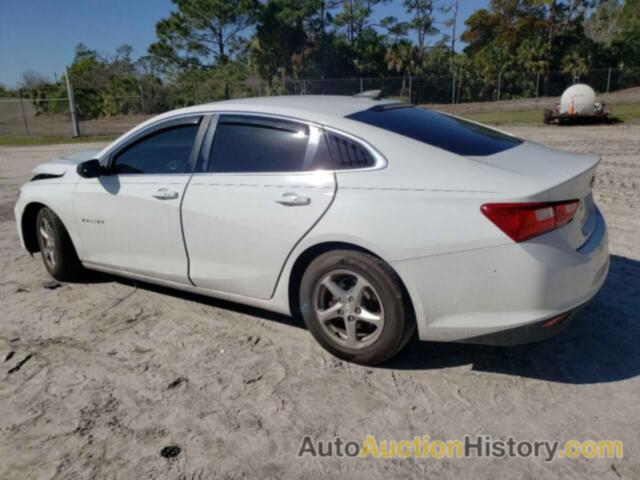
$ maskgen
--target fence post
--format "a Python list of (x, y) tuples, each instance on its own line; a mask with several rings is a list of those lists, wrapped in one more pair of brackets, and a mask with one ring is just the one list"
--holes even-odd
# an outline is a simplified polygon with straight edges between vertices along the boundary
[(452, 70), (452, 89), (451, 104), (455, 104), (456, 90), (456, 77), (455, 70)]
[(80, 137), (80, 131), (77, 114), (74, 92), (71, 83), (69, 74), (68, 69), (65, 70), (66, 84), (70, 111), (72, 124), (73, 137)]
[(501, 91), (501, 72), (500, 70), (498, 76), (497, 95), (497, 101), (500, 101)]
[(142, 82), (139, 82), (139, 86), (141, 105), (142, 115), (144, 116), (146, 115), (145, 111), (145, 107), (143, 89)]
[(612, 70), (610, 66), (608, 69), (607, 83), (606, 92), (607, 93), (611, 92), (610, 91), (610, 87), (611, 77)]
[(24, 125), (26, 134), (28, 136), (30, 136), (30, 133), (28, 125), (27, 119), (23, 102), (23, 96), (22, 89), (19, 89), (19, 98)]

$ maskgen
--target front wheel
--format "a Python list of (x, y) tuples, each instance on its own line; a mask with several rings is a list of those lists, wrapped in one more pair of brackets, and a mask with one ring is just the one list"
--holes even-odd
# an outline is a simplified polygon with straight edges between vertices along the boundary
[(415, 320), (403, 297), (403, 291), (399, 279), (389, 266), (377, 257), (361, 252), (349, 250), (337, 250), (325, 253), (313, 260), (303, 275), (300, 288), (300, 302), (301, 312), (308, 328), (316, 340), (327, 350), (339, 358), (367, 365), (380, 364), (394, 357), (406, 344), (415, 329)]
[(83, 275), (84, 271), (68, 233), (59, 217), (53, 211), (44, 206), (38, 213), (36, 220), (36, 230), (39, 247), (41, 252), (44, 264), (51, 276), (60, 281), (71, 281), (78, 280)]

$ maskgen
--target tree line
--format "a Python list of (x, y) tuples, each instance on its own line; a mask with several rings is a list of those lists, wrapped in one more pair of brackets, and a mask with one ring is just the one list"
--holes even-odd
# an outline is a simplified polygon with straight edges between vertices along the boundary
[[(487, 8), (477, 10), (465, 20), (463, 32), (456, 31), (461, 0), (173, 0), (173, 12), (155, 25), (157, 38), (145, 55), (133, 60), (131, 46), (122, 46), (112, 55), (103, 55), (81, 44), (76, 47), (75, 57), (68, 69), (75, 93), (81, 119), (128, 113), (153, 113), (201, 101), (251, 95), (286, 93), (287, 83), (302, 79), (325, 78), (399, 77), (402, 83), (399, 90), (404, 93), (410, 78), (434, 79), (423, 88), (431, 88), (456, 89), (456, 78), (459, 97), (466, 98), (463, 89), (480, 99), (494, 98), (500, 82), (504, 85), (501, 98), (516, 98), (550, 91), (554, 71), (577, 77), (599, 68), (633, 69), (640, 65), (640, 0), (492, 0)], [(48, 80), (32, 72), (26, 72), (23, 83), (40, 113), (62, 112), (68, 105), (50, 99), (66, 97), (65, 82)], [(445, 84), (434, 81), (447, 77), (453, 79)], [(383, 15), (390, 11), (398, 12), (398, 16)]]

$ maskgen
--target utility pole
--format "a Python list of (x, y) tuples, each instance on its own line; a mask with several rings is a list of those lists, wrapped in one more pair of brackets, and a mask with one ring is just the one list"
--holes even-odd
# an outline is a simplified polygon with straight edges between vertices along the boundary
[(606, 92), (607, 93), (611, 92), (610, 91), (611, 77), (612, 70), (610, 66), (608, 69), (607, 83)]
[(65, 72), (67, 92), (68, 94), (69, 107), (71, 116), (73, 137), (80, 137), (80, 131), (77, 114), (74, 92), (71, 83), (68, 70), (66, 68)]
[(453, 16), (451, 22), (452, 29), (451, 38), (451, 63), (452, 85), (452, 99), (451, 103), (454, 104), (456, 103), (456, 85), (455, 62), (455, 54), (456, 34), (457, 20), (459, 8), (459, 0), (454, 0), (453, 5)]
[(497, 100), (500, 101), (501, 91), (501, 81), (502, 71), (500, 70), (498, 74), (498, 78), (497, 93)]
[(456, 88), (456, 76), (455, 71), (456, 70), (452, 69), (452, 91), (451, 104), (455, 104)]
[(30, 136), (30, 132), (29, 129), (26, 115), (23, 100), (23, 96), (22, 89), (19, 89), (19, 98), (22, 114), (25, 129), (26, 135)]

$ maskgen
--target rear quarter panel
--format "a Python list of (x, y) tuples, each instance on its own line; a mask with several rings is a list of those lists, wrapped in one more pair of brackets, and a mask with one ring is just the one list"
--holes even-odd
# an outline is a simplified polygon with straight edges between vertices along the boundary
[(388, 161), (384, 168), (369, 170), (336, 171), (337, 192), (333, 205), (305, 240), (311, 242), (321, 238), (338, 237), (377, 252), (387, 262), (403, 259), (447, 253), (508, 243), (509, 239), (481, 214), (480, 206), (487, 201), (513, 194), (512, 189), (516, 180), (512, 174), (416, 141), (377, 129), (374, 146)]
[[(348, 132), (361, 138), (376, 139), (369, 142), (388, 162), (383, 168), (370, 170), (336, 171), (337, 192), (333, 203), (325, 215), (295, 248), (284, 268), (282, 278), (287, 279), (295, 261), (307, 248), (326, 242), (343, 242), (355, 245), (370, 251), (388, 263), (511, 244), (511, 240), (482, 214), (480, 208), (482, 204), (502, 198), (514, 199), (516, 195), (524, 201), (528, 200), (526, 192), (536, 191), (535, 184), (517, 174), (491, 166), (373, 127), (359, 127)], [(419, 318), (424, 318), (416, 283), (413, 278), (403, 278), (403, 272), (398, 272), (408, 290)], [(286, 282), (279, 282), (275, 303), (282, 302), (286, 295)], [(443, 272), (424, 272), (436, 280)]]

